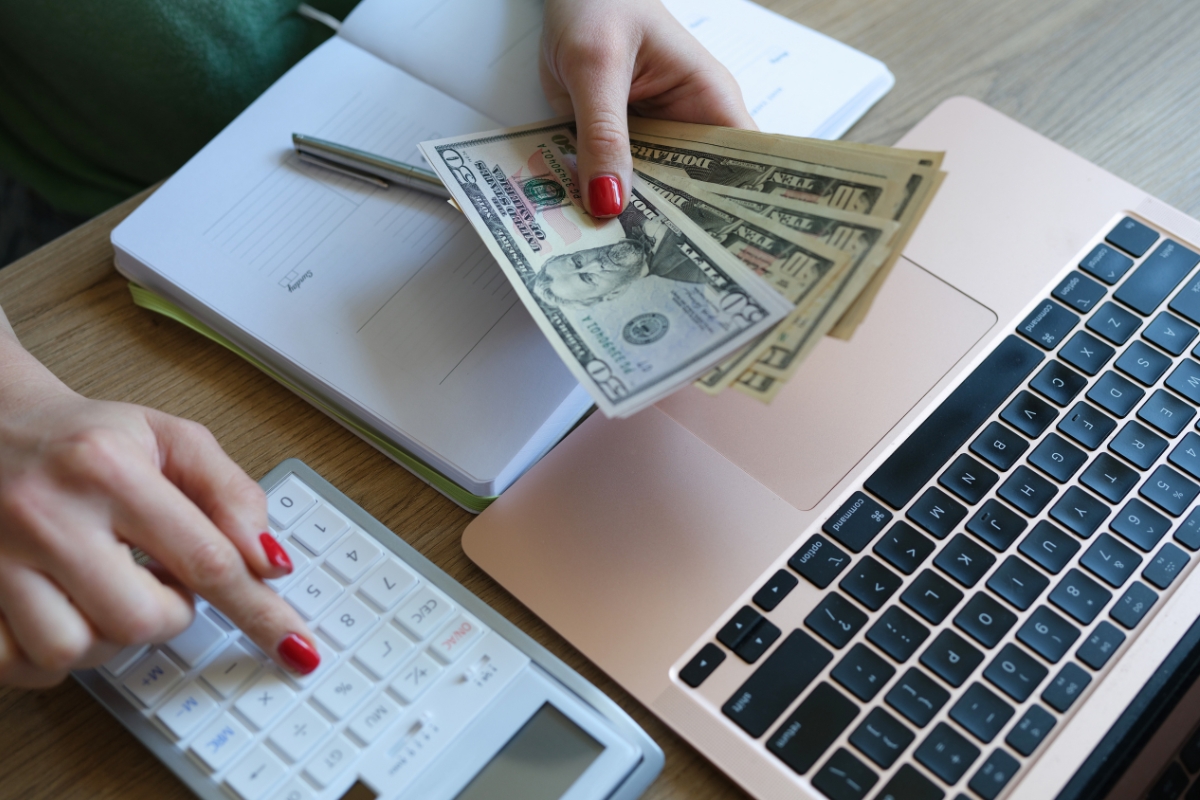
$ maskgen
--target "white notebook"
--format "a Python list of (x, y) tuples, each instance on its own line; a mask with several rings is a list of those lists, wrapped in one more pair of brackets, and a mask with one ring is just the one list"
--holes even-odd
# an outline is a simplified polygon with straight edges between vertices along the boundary
[[(299, 163), (289, 147), (292, 132), (305, 133), (412, 163), (422, 163), (415, 144), (424, 140), (551, 117), (535, 74), (542, 4), (536, 0), (423, 0), (416, 2), (363, 1), (331, 39), (293, 67), (114, 231), (112, 237), (119, 272), (180, 308), (472, 511), (479, 509), (540, 458), (590, 408), (590, 401), (549, 346), (464, 218), (444, 201), (402, 189), (384, 190)], [(686, 22), (714, 52), (743, 60), (730, 65), (743, 86), (767, 98), (758, 111), (765, 124), (812, 124), (795, 106), (806, 90), (797, 77), (802, 59), (778, 51), (790, 30), (797, 50), (832, 41), (790, 23), (750, 49), (754, 13), (771, 14), (743, 0), (671, 1), (708, 15)], [(841, 100), (820, 101), (837, 114), (864, 89), (847, 87)], [(857, 59), (878, 63), (845, 47)], [(722, 51), (720, 32), (730, 37)]]

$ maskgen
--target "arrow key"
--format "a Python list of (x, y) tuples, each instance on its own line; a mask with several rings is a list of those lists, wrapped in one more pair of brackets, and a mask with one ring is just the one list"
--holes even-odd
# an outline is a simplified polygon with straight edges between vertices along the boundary
[(743, 640), (736, 650), (738, 656), (748, 663), (755, 663), (780, 636), (780, 629), (767, 620), (763, 618)]
[(774, 610), (798, 583), (798, 579), (786, 570), (778, 570), (753, 597), (753, 603), (768, 612)]
[(710, 642), (705, 645), (679, 672), (679, 676), (689, 687), (698, 688), (726, 658), (725, 653), (716, 645)]

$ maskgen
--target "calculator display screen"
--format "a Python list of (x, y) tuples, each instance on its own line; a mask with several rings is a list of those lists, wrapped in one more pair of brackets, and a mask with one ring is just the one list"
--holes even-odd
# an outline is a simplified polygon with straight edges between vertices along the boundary
[(604, 747), (553, 705), (546, 702), (458, 795), (455, 800), (558, 800), (601, 753)]

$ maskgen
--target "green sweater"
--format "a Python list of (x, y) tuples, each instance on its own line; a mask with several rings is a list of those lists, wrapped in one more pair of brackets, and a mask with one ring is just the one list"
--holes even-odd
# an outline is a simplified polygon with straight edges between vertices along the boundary
[[(300, 0), (0, 0), (0, 170), (28, 185), (62, 211), (91, 216), (172, 173), (292, 65), (332, 33), (326, 28), (295, 13)], [(311, 4), (342, 19), (358, 0), (313, 0)]]

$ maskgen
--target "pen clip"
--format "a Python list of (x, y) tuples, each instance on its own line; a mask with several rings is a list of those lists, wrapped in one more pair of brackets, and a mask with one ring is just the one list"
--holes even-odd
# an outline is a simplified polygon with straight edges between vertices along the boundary
[(345, 165), (338, 164), (330, 160), (308, 152), (297, 150), (297, 156), (302, 162), (329, 170), (342, 175), (364, 181), (381, 188), (387, 189), (391, 185), (385, 180), (376, 176)]

